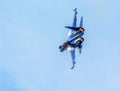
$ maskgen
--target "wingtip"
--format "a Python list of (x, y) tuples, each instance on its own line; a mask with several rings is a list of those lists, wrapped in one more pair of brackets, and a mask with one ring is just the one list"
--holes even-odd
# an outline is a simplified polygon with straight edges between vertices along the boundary
[(77, 11), (77, 8), (76, 8), (72, 11)]
[(73, 10), (75, 13), (75, 14), (79, 13), (77, 12), (77, 8), (76, 8)]
[(65, 26), (65, 28), (68, 28), (68, 26)]
[(75, 66), (74, 66), (70, 68), (72, 69), (70, 70), (74, 69)]
[(74, 69), (76, 63), (75, 61), (72, 68), (71, 66), (71, 70)]
[(71, 69), (72, 70), (74, 67), (71, 68)]

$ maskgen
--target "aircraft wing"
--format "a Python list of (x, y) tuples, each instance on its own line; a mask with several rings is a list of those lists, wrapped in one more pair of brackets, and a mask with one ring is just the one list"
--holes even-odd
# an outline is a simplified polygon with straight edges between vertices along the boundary
[[(78, 14), (77, 9), (76, 7), (73, 11), (75, 12), (74, 15), (74, 17), (72, 27), (76, 27), (77, 17), (77, 12)], [(68, 34), (68, 38), (73, 38), (71, 37), (76, 36), (74, 34), (74, 30), (72, 29), (70, 30), (69, 30)], [(67, 26), (65, 27), (70, 29), (69, 26)]]
[(77, 17), (77, 12), (78, 14), (77, 9), (76, 7), (73, 11), (75, 12), (74, 15), (74, 17), (72, 27), (76, 27)]
[(71, 50), (73, 51), (70, 51), (72, 62), (73, 65), (71, 69), (73, 69), (75, 66), (75, 50)]
[(76, 27), (76, 21), (77, 23), (76, 17), (75, 15), (74, 19), (72, 28), (71, 26), (66, 26), (64, 27), (72, 30), (70, 31), (74, 31), (73, 32), (78, 30), (79, 28), (83, 28), (83, 17), (81, 17), (80, 23), (79, 27)]

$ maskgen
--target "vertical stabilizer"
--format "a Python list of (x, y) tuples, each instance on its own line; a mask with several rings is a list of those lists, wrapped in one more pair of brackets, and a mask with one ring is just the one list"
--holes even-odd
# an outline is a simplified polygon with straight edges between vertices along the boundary
[(79, 28), (80, 27), (83, 27), (83, 17), (81, 17), (80, 24)]

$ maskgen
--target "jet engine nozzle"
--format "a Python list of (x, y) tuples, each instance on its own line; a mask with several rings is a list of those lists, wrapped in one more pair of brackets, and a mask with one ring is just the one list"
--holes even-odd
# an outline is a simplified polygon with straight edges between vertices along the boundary
[(79, 29), (80, 32), (84, 32), (86, 30), (83, 28), (79, 28)]

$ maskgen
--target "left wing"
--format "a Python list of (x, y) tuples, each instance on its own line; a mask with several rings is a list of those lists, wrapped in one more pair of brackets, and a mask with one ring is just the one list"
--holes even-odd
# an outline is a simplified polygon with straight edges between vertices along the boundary
[(71, 50), (73, 51), (70, 51), (72, 60), (72, 63), (73, 65), (71, 69), (73, 69), (75, 66), (75, 62), (76, 64), (75, 59), (75, 50)]
[[(76, 27), (77, 19), (77, 12), (78, 14), (77, 9), (76, 7), (73, 11), (75, 12), (74, 15), (72, 27), (75, 28)], [(68, 34), (68, 38), (71, 38), (76, 35), (74, 35), (74, 30), (69, 27), (70, 26), (65, 26), (65, 28), (68, 28), (72, 30), (69, 30)]]
[(74, 17), (72, 27), (76, 27), (77, 17), (77, 12), (78, 14), (77, 9), (76, 7), (73, 11), (75, 12), (74, 15)]

